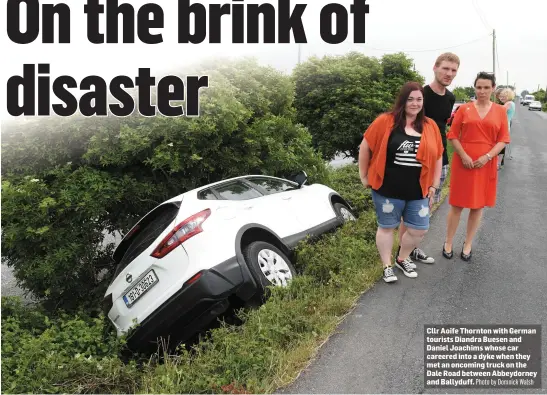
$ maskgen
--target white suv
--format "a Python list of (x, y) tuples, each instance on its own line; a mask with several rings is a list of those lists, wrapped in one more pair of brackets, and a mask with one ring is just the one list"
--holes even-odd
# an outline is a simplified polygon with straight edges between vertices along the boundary
[(231, 303), (253, 304), (262, 302), (267, 285), (285, 286), (296, 273), (292, 264), (294, 246), (309, 235), (317, 236), (334, 229), (348, 220), (356, 220), (351, 207), (335, 190), (320, 184), (304, 185), (308, 177), (303, 171), (293, 181), (261, 175), (243, 176), (215, 183), (184, 193), (161, 204), (147, 214), (127, 233), (114, 252), (113, 258), (117, 267), (113, 280), (106, 292), (102, 307), (120, 335), (128, 333), (128, 347), (133, 350), (153, 347), (157, 337), (174, 335), (178, 341), (185, 341), (227, 310)]

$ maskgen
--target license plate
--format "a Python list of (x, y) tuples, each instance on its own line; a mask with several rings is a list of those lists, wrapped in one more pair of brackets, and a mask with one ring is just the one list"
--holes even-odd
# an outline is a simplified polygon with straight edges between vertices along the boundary
[(140, 281), (123, 296), (123, 299), (127, 307), (130, 307), (141, 297), (150, 289), (159, 282), (158, 278), (153, 270), (150, 270)]

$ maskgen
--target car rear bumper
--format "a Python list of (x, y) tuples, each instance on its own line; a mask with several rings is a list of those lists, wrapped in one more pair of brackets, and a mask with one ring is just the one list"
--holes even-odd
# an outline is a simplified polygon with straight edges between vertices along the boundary
[[(230, 297), (234, 294), (239, 300), (246, 301), (257, 292), (257, 285), (244, 261), (238, 242), (236, 246), (237, 255), (230, 259), (210, 269), (201, 271), (201, 276), (194, 282), (184, 284), (181, 289), (172, 296), (135, 328), (131, 330), (127, 338), (127, 346), (132, 351), (156, 351), (158, 346), (158, 338), (163, 337), (165, 341), (170, 339), (170, 345), (174, 346), (173, 341), (182, 342), (187, 340), (209, 324), (217, 317), (226, 311), (230, 305)], [(282, 242), (290, 248), (297, 246), (298, 242), (310, 236), (315, 237), (335, 229), (344, 223), (340, 218), (336, 217), (318, 226), (296, 235), (283, 239)]]
[(254, 293), (255, 282), (249, 281), (237, 259), (233, 258), (222, 263), (208, 270), (204, 270), (196, 281), (185, 285), (128, 334), (127, 347), (133, 351), (141, 351), (157, 348), (158, 337), (164, 337), (166, 341), (176, 335), (176, 341), (180, 342), (187, 340), (221, 314), (225, 312), (230, 304), (228, 298), (232, 295), (244, 292)]

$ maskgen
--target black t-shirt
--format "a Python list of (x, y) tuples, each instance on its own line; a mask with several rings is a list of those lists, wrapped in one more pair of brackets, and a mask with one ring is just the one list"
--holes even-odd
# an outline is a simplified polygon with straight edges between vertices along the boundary
[(423, 198), (420, 182), (420, 177), (422, 166), (416, 159), (416, 154), (418, 150), (421, 138), (408, 135), (402, 128), (398, 127), (391, 134), (388, 141), (386, 166), (383, 184), (376, 192), (385, 197), (404, 200), (418, 200)]
[(443, 156), (443, 166), (449, 163), (447, 151), (446, 124), (451, 115), (455, 100), (455, 96), (448, 89), (444, 95), (437, 95), (428, 84), (424, 88), (424, 114), (435, 121), (440, 130), (444, 149)]

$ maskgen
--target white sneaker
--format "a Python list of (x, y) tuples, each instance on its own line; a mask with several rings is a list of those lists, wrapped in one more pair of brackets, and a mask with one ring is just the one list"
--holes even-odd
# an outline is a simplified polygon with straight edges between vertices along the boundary
[(413, 269), (411, 265), (413, 264), (409, 257), (407, 258), (401, 262), (399, 262), (398, 258), (396, 258), (395, 263), (395, 265), (401, 270), (402, 270), (406, 277), (415, 278), (418, 276), (417, 272)]
[(397, 278), (394, 273), (392, 266), (387, 266), (389, 267), (385, 267), (384, 270), (383, 278), (386, 283), (394, 282), (397, 281)]
[[(411, 259), (409, 256), (409, 260), (410, 262), (409, 264), (412, 269), (416, 269), (417, 266), (416, 265)], [(401, 247), (399, 246), (397, 253), (397, 257), (400, 253), (400, 251)], [(411, 255), (412, 257), (412, 252)]]
[(416, 260), (421, 262), (430, 264), (435, 262), (434, 258), (429, 256), (422, 250), (418, 248), (415, 248), (410, 255), (413, 260)]

